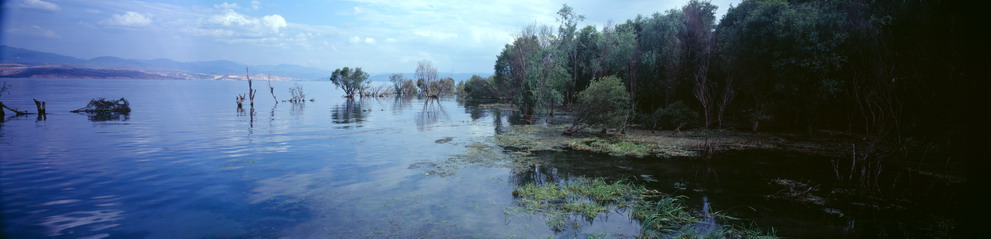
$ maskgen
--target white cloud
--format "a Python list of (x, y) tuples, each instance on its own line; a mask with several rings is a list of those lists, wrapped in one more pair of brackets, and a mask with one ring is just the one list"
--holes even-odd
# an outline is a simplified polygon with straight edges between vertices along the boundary
[(386, 41), (388, 43), (394, 43), (398, 41), (394, 38), (387, 38)]
[(242, 31), (246, 31), (251, 34), (258, 35), (269, 33), (279, 33), (281, 29), (288, 27), (288, 23), (283, 16), (277, 14), (265, 16), (261, 18), (257, 18), (248, 16), (238, 13), (232, 9), (225, 9), (224, 13), (211, 16), (206, 20), (207, 23), (218, 26), (231, 27), (237, 27)]
[(285, 19), (280, 15), (275, 14), (277, 15), (273, 15), (265, 16), (262, 19), (264, 25), (269, 28), (274, 32), (278, 33), (281, 29), (287, 27), (288, 25)]
[(140, 13), (135, 12), (131, 11), (128, 11), (123, 14), (114, 14), (111, 18), (104, 21), (105, 24), (112, 25), (128, 27), (137, 27), (146, 26), (151, 24), (152, 20), (148, 17)]
[(34, 9), (39, 10), (50, 11), (54, 12), (60, 10), (60, 7), (54, 3), (41, 0), (23, 0), (19, 5), (19, 7), (27, 9)]
[(224, 3), (214, 5), (215, 8), (224, 9), (240, 9), (240, 7), (237, 3), (233, 3), (223, 2)]
[(241, 26), (257, 24), (258, 20), (249, 17), (238, 13), (231, 9), (226, 9), (223, 14), (215, 15), (209, 17), (208, 22), (225, 26)]
[(349, 39), (349, 43), (356, 44), (357, 44), (361, 42), (361, 37), (355, 36), (354, 36)]
[(252, 0), (251, 3), (251, 8), (252, 10), (256, 10), (260, 9), (260, 5), (261, 5), (260, 1), (256, 0)]
[(369, 44), (373, 44), (377, 41), (373, 38), (366, 37), (364, 40), (364, 43)]

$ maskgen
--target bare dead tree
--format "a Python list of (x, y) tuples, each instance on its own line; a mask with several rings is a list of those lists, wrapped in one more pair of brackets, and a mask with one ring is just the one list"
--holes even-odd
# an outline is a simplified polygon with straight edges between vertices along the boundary
[(248, 92), (250, 103), (250, 105), (253, 109), (254, 103), (255, 94), (257, 90), (254, 90), (252, 85), (252, 81), (249, 73), (248, 68), (246, 68), (246, 78), (248, 79), (249, 85), (249, 94)]
[(240, 95), (236, 96), (236, 101), (238, 109), (243, 109), (243, 102), (244, 102), (246, 98), (243, 93)]
[(719, 128), (723, 128), (723, 121), (726, 110), (731, 101), (735, 98), (736, 94), (734, 82), (735, 79), (731, 76), (728, 76), (723, 79), (723, 89), (718, 107), (716, 116)]
[(433, 63), (427, 60), (421, 60), (418, 64), (415, 74), (419, 85), (424, 96), (433, 97), (440, 93), (438, 92), (434, 92), (438, 89), (430, 89), (434, 81), (438, 80), (438, 75), (436, 67), (433, 66)]
[[(685, 16), (685, 26), (687, 31), (684, 37), (690, 41), (689, 44), (688, 54), (696, 59), (687, 59), (690, 61), (694, 61), (698, 64), (695, 73), (693, 77), (695, 82), (694, 95), (699, 101), (703, 109), (705, 128), (710, 128), (712, 121), (712, 108), (714, 100), (712, 94), (712, 84), (709, 78), (708, 73), (711, 61), (712, 40), (711, 23), (704, 20), (702, 9), (695, 7), (689, 7), (687, 6), (683, 8)], [(699, 49), (691, 49), (696, 47)]]
[(267, 84), (268, 82), (268, 87), (270, 90), (271, 95), (273, 96), (273, 99), (277, 105), (279, 102), (275, 94), (274, 93), (274, 88), (271, 84), (270, 74)]

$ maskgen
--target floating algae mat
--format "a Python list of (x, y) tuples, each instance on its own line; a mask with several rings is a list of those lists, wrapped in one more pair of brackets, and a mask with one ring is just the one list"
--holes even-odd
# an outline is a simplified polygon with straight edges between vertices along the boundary
[(734, 221), (738, 219), (716, 213), (705, 211), (699, 212), (691, 210), (681, 202), (688, 197), (667, 195), (634, 183), (623, 180), (608, 182), (604, 179), (579, 177), (563, 182), (551, 182), (542, 184), (528, 183), (522, 185), (513, 190), (513, 195), (518, 201), (517, 206), (507, 208), (506, 214), (540, 215), (545, 219), (546, 225), (555, 231), (574, 230), (592, 222), (595, 218), (605, 216), (612, 212), (627, 215), (641, 224), (641, 236), (651, 238), (774, 238), (773, 232), (764, 232), (756, 228), (717, 223), (717, 218), (721, 221)]

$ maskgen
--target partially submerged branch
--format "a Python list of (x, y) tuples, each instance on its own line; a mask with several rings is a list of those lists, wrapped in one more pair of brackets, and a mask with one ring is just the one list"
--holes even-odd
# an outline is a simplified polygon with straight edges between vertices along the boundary
[[(21, 115), (32, 114), (30, 112), (15, 109), (3, 104), (4, 103), (0, 102), (0, 108), (1, 106), (4, 110), (5, 109), (9, 110), (13, 112), (17, 115)], [(3, 115), (2, 110), (1, 108), (0, 110), (0, 116), (2, 116)]]

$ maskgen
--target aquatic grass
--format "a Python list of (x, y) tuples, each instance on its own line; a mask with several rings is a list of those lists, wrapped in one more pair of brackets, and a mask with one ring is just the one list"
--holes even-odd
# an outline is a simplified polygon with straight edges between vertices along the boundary
[(684, 196), (675, 196), (673, 197), (663, 197), (656, 201), (644, 201), (635, 205), (632, 216), (641, 221), (642, 230), (642, 234), (650, 236), (669, 233), (698, 221), (698, 217), (689, 211), (680, 201), (688, 198)]
[(560, 125), (552, 125), (548, 126), (538, 125), (515, 125), (507, 127), (508, 131), (495, 135), (495, 139), (494, 143), (500, 146), (511, 149), (525, 152), (548, 151), (559, 151), (565, 148), (565, 146), (570, 137), (561, 135), (561, 132), (567, 127)]
[(621, 180), (609, 184), (603, 179), (577, 178), (566, 182), (541, 184), (529, 183), (518, 186), (512, 193), (518, 200), (518, 209), (506, 210), (507, 214), (521, 212), (526, 212), (530, 214), (539, 213), (544, 216), (546, 224), (555, 231), (559, 231), (569, 227), (577, 228), (583, 225), (582, 219), (589, 222), (599, 216), (609, 212), (613, 208), (626, 208), (633, 202), (653, 193), (652, 191), (640, 186)]
[(689, 148), (675, 145), (666, 145), (650, 143), (640, 143), (632, 141), (628, 141), (629, 136), (619, 136), (610, 138), (591, 137), (575, 139), (571, 140), (566, 143), (567, 148), (608, 154), (612, 156), (626, 156), (642, 158), (650, 156), (666, 158), (671, 157), (688, 157), (695, 156), (698, 154)]

